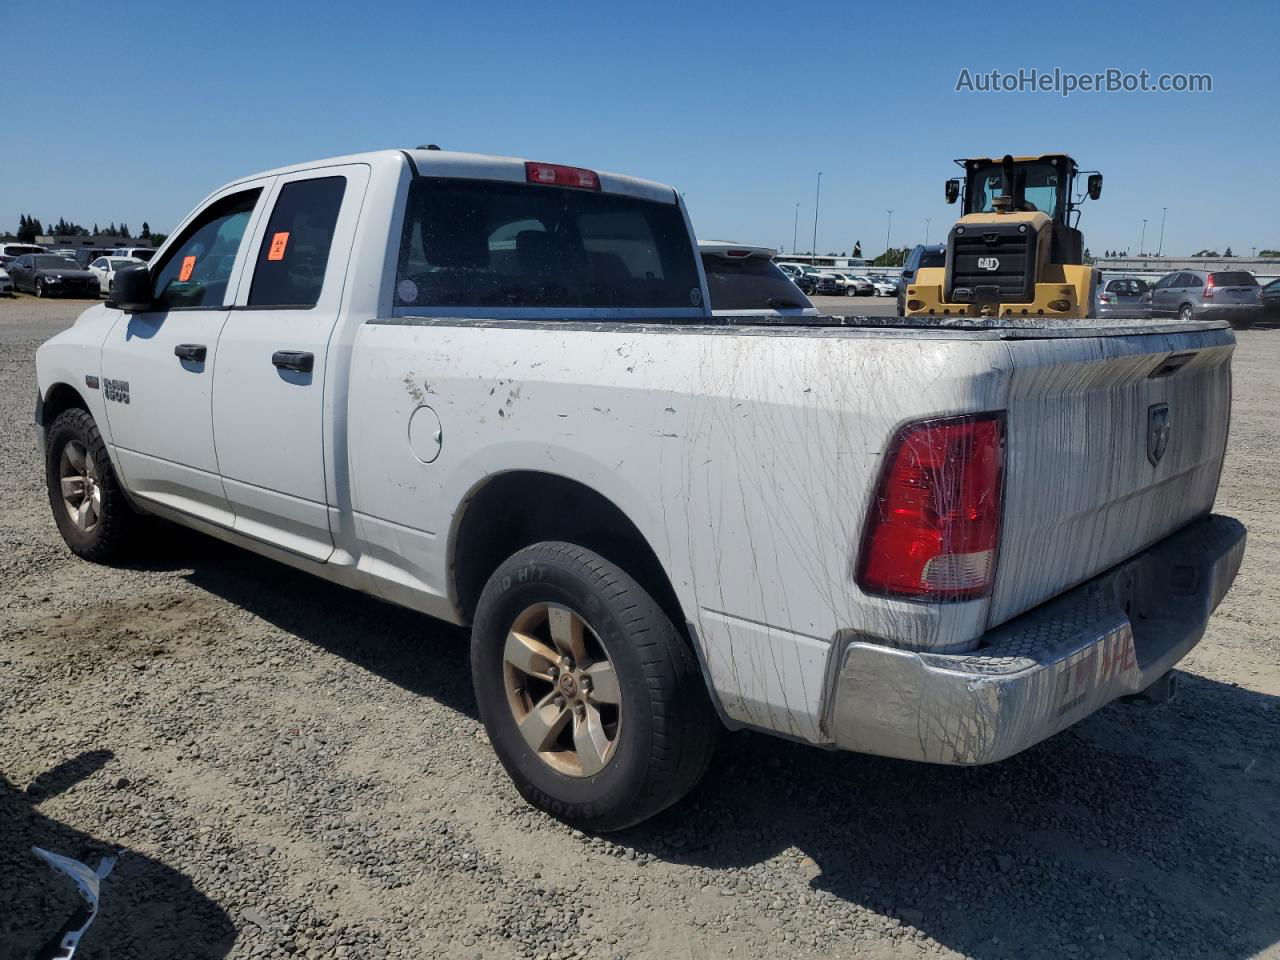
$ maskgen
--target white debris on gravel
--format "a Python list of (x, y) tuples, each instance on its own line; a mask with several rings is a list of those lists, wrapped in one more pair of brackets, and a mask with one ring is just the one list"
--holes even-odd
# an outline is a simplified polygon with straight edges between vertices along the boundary
[[(640, 828), (602, 839), (573, 830), (526, 807), (513, 790), (483, 737), (469, 689), (466, 633), (356, 595), (193, 534), (162, 527), (136, 565), (126, 569), (97, 568), (71, 557), (50, 522), (33, 430), (33, 352), (38, 340), (70, 322), (83, 304), (0, 300), (0, 719), (0, 945), (25, 957), (48, 937), (54, 878), (29, 853), (34, 844), (91, 862), (116, 848), (126, 849), (83, 951), (86, 957), (520, 958), (743, 957), (1233, 957), (1276, 951), (1280, 935), (1280, 838), (1274, 806), (1280, 781), (1280, 587), (1280, 517), (1273, 402), (1280, 393), (1280, 332), (1241, 333), (1236, 366), (1235, 421), (1219, 507), (1250, 526), (1250, 545), (1238, 583), (1189, 662), (1179, 700), (1155, 709), (1116, 706), (1023, 755), (993, 767), (955, 770), (821, 751), (745, 733), (727, 737), (705, 782), (687, 801)], [(53, 788), (51, 770), (72, 771)]]

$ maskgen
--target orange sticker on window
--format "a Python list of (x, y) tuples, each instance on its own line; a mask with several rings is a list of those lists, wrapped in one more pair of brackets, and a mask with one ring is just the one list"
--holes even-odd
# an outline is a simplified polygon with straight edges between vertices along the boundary
[(181, 283), (189, 280), (193, 272), (197, 258), (196, 256), (186, 256), (183, 259), (178, 279)]
[(278, 232), (273, 235), (270, 246), (267, 259), (270, 261), (278, 261), (283, 260), (285, 253), (289, 236), (289, 232)]

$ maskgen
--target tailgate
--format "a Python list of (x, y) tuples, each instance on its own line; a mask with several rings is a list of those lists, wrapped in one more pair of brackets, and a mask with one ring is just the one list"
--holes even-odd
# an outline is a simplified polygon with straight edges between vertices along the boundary
[(1235, 340), (1229, 329), (1181, 326), (1174, 332), (1008, 341), (1013, 369), (1008, 394), (1004, 525), (988, 624), (999, 624), (1128, 558), (1209, 511), (1216, 494), (1228, 432), (1231, 396), (1230, 362)]

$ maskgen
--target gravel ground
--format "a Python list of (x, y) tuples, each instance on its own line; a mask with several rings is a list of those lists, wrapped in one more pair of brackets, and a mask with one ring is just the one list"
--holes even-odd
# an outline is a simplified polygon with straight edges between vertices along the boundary
[(123, 851), (81, 955), (88, 960), (186, 957), (714, 957), (735, 956), (1280, 957), (1280, 737), (1280, 616), (1276, 398), (1280, 396), (1280, 331), (1239, 334), (1234, 423), (1219, 507), (1249, 524), (1250, 546), (1238, 582), (1185, 667), (1179, 700), (1159, 708), (1115, 705), (1041, 746), (991, 768), (953, 769), (826, 752), (746, 733), (726, 737), (708, 778), (686, 802), (644, 826), (606, 840), (578, 833), (524, 806), (487, 746), (468, 685), (466, 633), (342, 590), (193, 534), (167, 530), (147, 564), (106, 570), (73, 558), (50, 522), (31, 420), (34, 348), (84, 306), (19, 299), (0, 302), (0, 718), (0, 957), (27, 957), (72, 911), (75, 895), (28, 852), (33, 843), (93, 862), (110, 849)]

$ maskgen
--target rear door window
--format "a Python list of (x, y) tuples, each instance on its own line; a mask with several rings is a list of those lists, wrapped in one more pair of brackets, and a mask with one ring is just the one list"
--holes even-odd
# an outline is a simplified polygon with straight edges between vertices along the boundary
[(688, 231), (678, 205), (595, 191), (519, 183), (419, 177), (410, 186), (398, 265), (394, 304), (398, 307), (588, 308), (701, 308), (702, 294)]
[(710, 296), (710, 305), (713, 310), (764, 310), (806, 308), (811, 305), (791, 280), (771, 261), (763, 257), (731, 258), (713, 255), (703, 255), (702, 259)]
[(325, 277), (332, 241), (347, 182), (345, 177), (336, 176), (293, 181), (283, 185), (274, 206), (258, 255), (247, 306), (262, 308), (272, 307), (311, 308), (318, 302)]

